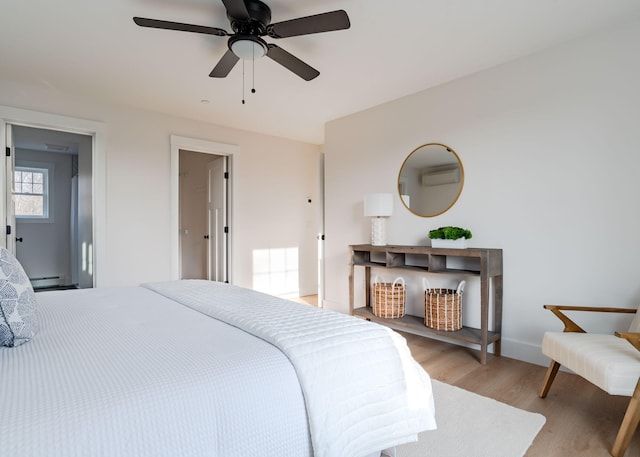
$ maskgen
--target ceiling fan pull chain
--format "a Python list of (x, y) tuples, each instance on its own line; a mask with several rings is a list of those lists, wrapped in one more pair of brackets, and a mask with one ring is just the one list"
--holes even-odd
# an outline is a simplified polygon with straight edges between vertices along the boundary
[(245, 92), (245, 62), (243, 59), (242, 64), (243, 69), (242, 76), (242, 104), (245, 104), (244, 94)]
[(254, 94), (255, 94), (256, 90), (255, 89), (255, 46), (253, 46), (252, 49), (253, 53), (252, 64), (252, 86), (251, 93)]

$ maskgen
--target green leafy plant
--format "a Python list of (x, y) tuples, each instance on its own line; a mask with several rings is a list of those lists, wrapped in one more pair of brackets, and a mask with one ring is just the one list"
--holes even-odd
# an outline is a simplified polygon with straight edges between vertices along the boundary
[(472, 235), (471, 231), (459, 227), (451, 226), (446, 226), (433, 230), (429, 231), (429, 239), (442, 239), (455, 240), (461, 238), (471, 239)]

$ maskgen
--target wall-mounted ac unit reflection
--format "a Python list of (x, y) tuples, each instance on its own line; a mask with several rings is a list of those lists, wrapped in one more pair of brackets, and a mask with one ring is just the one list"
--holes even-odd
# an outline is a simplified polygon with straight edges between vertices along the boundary
[(421, 176), (421, 182), (422, 186), (436, 186), (448, 184), (459, 183), (460, 181), (460, 168), (454, 168), (442, 169), (434, 168), (424, 169)]

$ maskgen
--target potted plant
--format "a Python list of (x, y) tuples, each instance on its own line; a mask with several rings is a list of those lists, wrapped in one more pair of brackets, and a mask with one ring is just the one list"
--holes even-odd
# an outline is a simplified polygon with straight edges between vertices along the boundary
[(453, 248), (463, 249), (467, 247), (466, 242), (467, 240), (472, 238), (472, 232), (463, 228), (452, 226), (446, 226), (433, 230), (429, 231), (429, 237), (431, 240), (432, 247)]

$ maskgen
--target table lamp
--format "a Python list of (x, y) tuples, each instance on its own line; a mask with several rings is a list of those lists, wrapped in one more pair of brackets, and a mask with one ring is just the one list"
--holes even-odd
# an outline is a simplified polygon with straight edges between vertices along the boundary
[(386, 229), (385, 225), (387, 217), (391, 216), (393, 211), (393, 194), (385, 193), (376, 193), (366, 195), (364, 201), (364, 215), (372, 218), (371, 221), (371, 244), (375, 246), (382, 246), (386, 245)]

